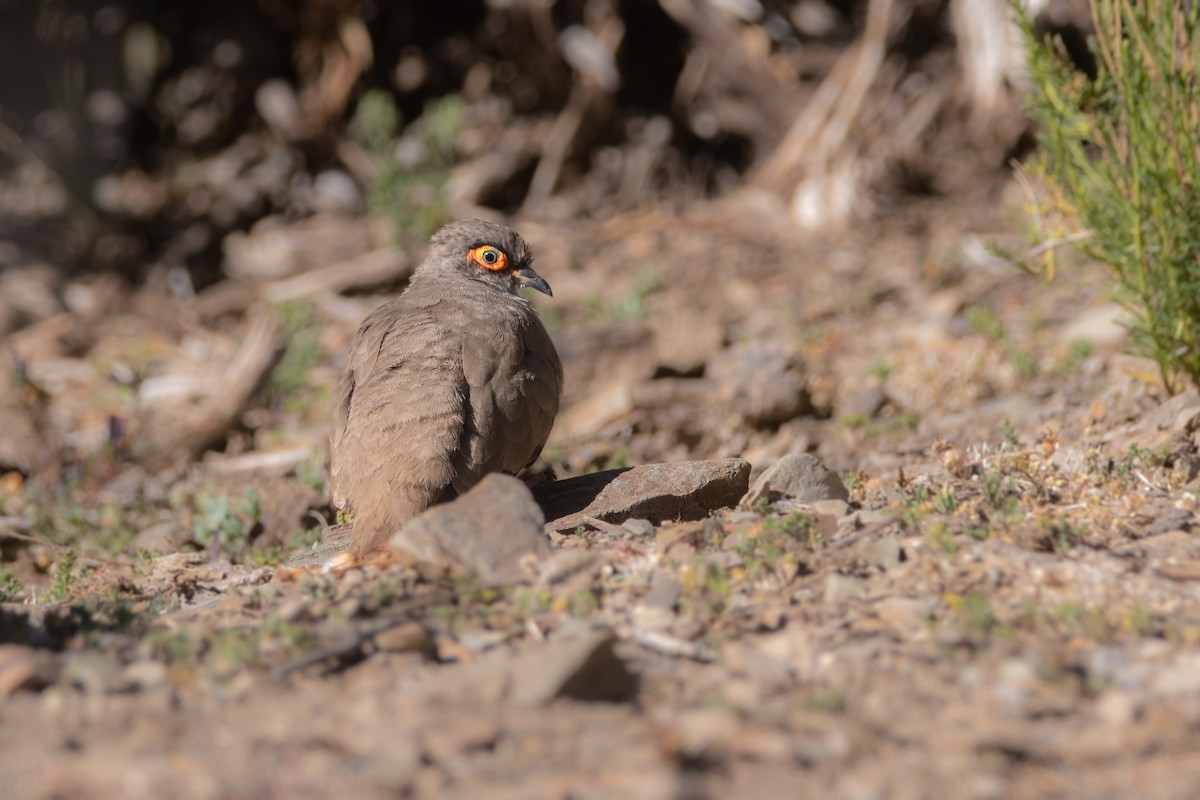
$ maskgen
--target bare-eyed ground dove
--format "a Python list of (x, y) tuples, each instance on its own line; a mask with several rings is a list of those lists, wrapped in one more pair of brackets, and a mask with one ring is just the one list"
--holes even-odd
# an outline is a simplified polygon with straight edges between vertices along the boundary
[(524, 286), (551, 295), (550, 286), (531, 268), (532, 251), (517, 233), (497, 223), (472, 220), (452, 223), (433, 236), (425, 258), (400, 296), (382, 305), (366, 318), (352, 342), (344, 375), (336, 389), (330, 439), (332, 489), (335, 504), (354, 514), (353, 549), (362, 553), (383, 544), (406, 521), (433, 504), (449, 500), (475, 486), (488, 472), (516, 473), (539, 456), (557, 414), (563, 381), (562, 367), (554, 346), (534, 308), (516, 292)]

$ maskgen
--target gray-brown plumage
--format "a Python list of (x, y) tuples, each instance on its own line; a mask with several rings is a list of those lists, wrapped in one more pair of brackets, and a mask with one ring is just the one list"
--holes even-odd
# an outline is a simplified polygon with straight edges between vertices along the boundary
[(353, 549), (361, 553), (381, 545), (406, 521), (432, 504), (456, 497), (493, 471), (518, 472), (539, 456), (557, 413), (563, 380), (560, 359), (534, 308), (516, 293), (524, 285), (551, 294), (548, 284), (530, 268), (532, 252), (518, 234), (502, 225), (473, 219), (448, 225), (432, 237), (427, 254), (405, 291), (367, 316), (352, 343), (344, 376), (336, 389), (330, 443), (333, 502), (354, 514)]

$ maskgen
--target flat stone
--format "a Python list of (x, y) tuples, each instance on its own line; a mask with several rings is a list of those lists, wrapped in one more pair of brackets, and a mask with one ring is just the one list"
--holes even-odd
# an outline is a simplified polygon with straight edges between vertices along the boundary
[(786, 455), (762, 473), (742, 500), (741, 505), (752, 505), (762, 498), (772, 499), (772, 495), (781, 495), (802, 503), (811, 504), (827, 500), (849, 501), (849, 493), (839, 477), (825, 466), (815, 455), (805, 453)]
[(599, 630), (576, 638), (551, 641), (522, 655), (512, 673), (513, 681), (509, 697), (513, 702), (523, 705), (543, 705), (557, 698), (568, 698), (587, 701), (619, 701), (627, 699), (636, 692), (638, 680), (614, 651), (615, 637), (611, 631)]
[(526, 566), (526, 559), (545, 559), (552, 549), (544, 532), (542, 511), (523, 482), (509, 475), (491, 474), (470, 491), (449, 503), (432, 507), (406, 524), (390, 541), (391, 548), (419, 563), (448, 567), (459, 574), (473, 574), (486, 585), (507, 585), (529, 581), (533, 576)]
[(751, 465), (740, 458), (690, 462), (650, 464), (629, 469), (600, 472), (543, 485), (537, 488), (535, 495), (550, 521), (546, 528), (558, 531), (571, 530), (593, 519), (619, 524), (631, 518), (645, 519), (657, 524), (669, 520), (694, 520), (706, 517), (714, 510), (735, 505), (748, 486)]

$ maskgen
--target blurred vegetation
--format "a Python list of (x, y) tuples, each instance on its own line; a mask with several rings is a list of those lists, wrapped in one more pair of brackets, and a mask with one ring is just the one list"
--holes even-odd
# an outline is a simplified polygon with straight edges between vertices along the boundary
[(320, 332), (313, 322), (313, 309), (310, 300), (284, 302), (277, 307), (283, 319), (287, 337), (283, 354), (271, 373), (268, 388), (273, 391), (276, 399), (282, 399), (290, 409), (301, 412), (312, 400), (303, 392), (308, 386), (310, 373), (320, 357)]
[[(1030, 170), (1048, 179), (1052, 198), (1035, 209), (1035, 214), (1073, 219), (1086, 230), (1072, 234), (1041, 229), (1041, 237), (1077, 242), (1088, 255), (1110, 266), (1118, 299), (1129, 312), (1133, 351), (1155, 361), (1167, 391), (1178, 392), (1184, 379), (1200, 386), (1200, 197), (1195, 190), (1200, 167), (1200, 75), (1197, 71), (1197, 25), (1200, 7), (1155, 0), (1139, 4), (1115, 0), (1090, 0), (1096, 33), (1090, 44), (1098, 66), (1093, 79), (1072, 68), (1058, 42), (1039, 39), (1028, 16), (1014, 3), (1021, 22), (1034, 88), (1027, 105), (1039, 125), (1043, 157)], [(1043, 269), (1053, 278), (1054, 249), (1044, 249)]]
[(446, 195), (446, 184), (457, 159), (455, 141), (464, 121), (464, 108), (460, 99), (453, 95), (430, 101), (418, 121), (400, 136), (401, 116), (391, 92), (374, 88), (365, 93), (358, 103), (351, 125), (352, 134), (360, 144), (377, 157), (380, 167), (369, 194), (368, 204), (371, 212), (390, 221), (396, 241), (422, 241), (451, 219)]
[(261, 514), (261, 503), (258, 493), (252, 488), (247, 488), (240, 498), (233, 498), (228, 495), (203, 492), (197, 496), (193, 520), (193, 539), (196, 544), (207, 550), (215, 561), (219, 553), (231, 558), (240, 557), (247, 552), (251, 535), (260, 522)]

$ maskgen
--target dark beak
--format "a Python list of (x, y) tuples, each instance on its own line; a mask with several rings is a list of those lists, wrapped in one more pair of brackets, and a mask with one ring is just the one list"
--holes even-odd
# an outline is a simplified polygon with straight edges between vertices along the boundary
[(530, 267), (514, 270), (514, 272), (519, 286), (531, 288), (552, 297), (552, 292), (548, 283)]

